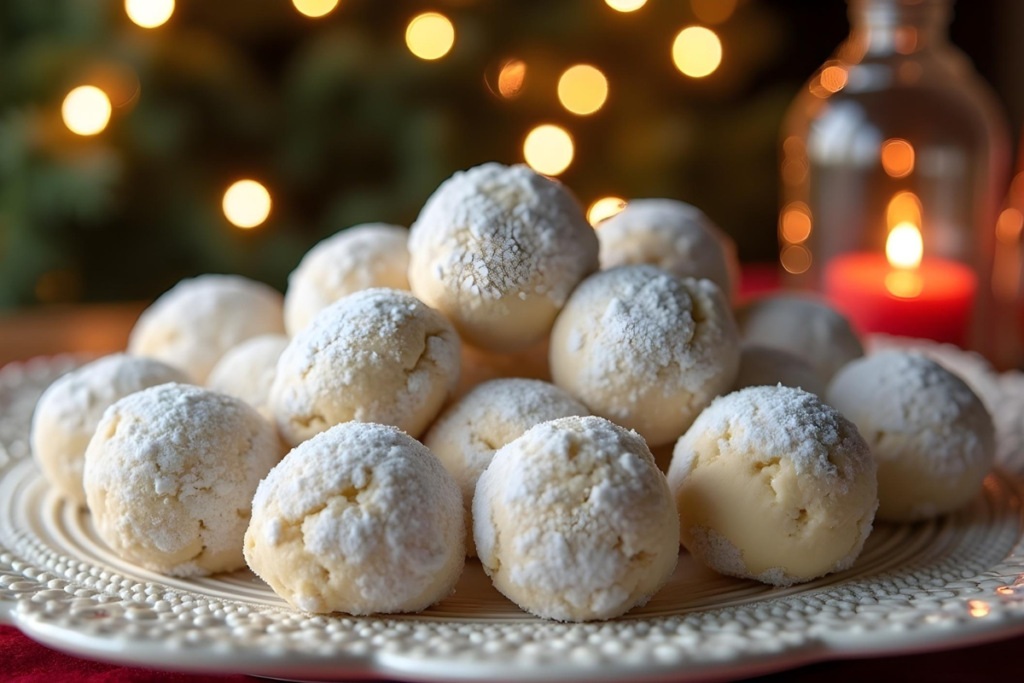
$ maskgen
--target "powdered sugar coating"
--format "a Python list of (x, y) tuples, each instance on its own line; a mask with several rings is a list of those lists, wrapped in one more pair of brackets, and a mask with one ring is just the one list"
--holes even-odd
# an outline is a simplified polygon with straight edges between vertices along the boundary
[(271, 406), (281, 435), (293, 446), (343, 421), (374, 422), (396, 426), (418, 437), (436, 416), (457, 385), (460, 365), (460, 341), (450, 322), (406, 291), (378, 288), (351, 294), (321, 311), (310, 325), (293, 338), (281, 356), (271, 391)]
[(307, 326), (319, 311), (343, 297), (361, 290), (380, 287), (409, 290), (407, 275), (409, 260), (407, 245), (409, 233), (405, 227), (381, 223), (371, 223), (351, 227), (319, 242), (305, 255), (298, 266), (290, 275), (284, 301), (284, 321), (289, 335), (294, 335)]
[(250, 514), (250, 504), (260, 479), (280, 460), (279, 444), (272, 426), (244, 401), (197, 387), (172, 383), (146, 389), (119, 400), (106, 411), (86, 452), (84, 482), (88, 505), (98, 534), (122, 558), (156, 571), (175, 576), (193, 576), (233, 570), (243, 566), (242, 541)]
[(736, 309), (736, 320), (741, 339), (746, 343), (781, 349), (806, 360), (812, 365), (823, 383), (827, 384), (838, 370), (847, 363), (864, 355), (863, 347), (846, 318), (818, 298), (804, 295), (778, 295), (759, 298)]
[(728, 301), (732, 298), (739, 277), (739, 265), (734, 242), (699, 209), (683, 202), (669, 199), (639, 199), (630, 201), (624, 210), (599, 224), (596, 229), (600, 247), (600, 262), (603, 269), (627, 265), (648, 264), (660, 267), (682, 278), (709, 279), (719, 286)]
[(186, 372), (196, 384), (204, 384), (212, 368), (225, 353), (247, 339), (264, 334), (283, 334), (283, 297), (269, 286), (239, 276), (210, 274), (183, 280), (163, 295), (141, 315), (130, 335), (128, 349), (130, 353), (163, 361)]
[(245, 556), (250, 568), (293, 606), (309, 612), (341, 611), (353, 614), (420, 611), (450, 594), (461, 573), (465, 558), (463, 510), (459, 488), (435, 456), (422, 445), (396, 428), (373, 424), (342, 423), (295, 448), (261, 483), (253, 501), (252, 521), (245, 536)]
[(482, 565), (498, 590), (532, 614), (562, 621), (582, 621), (614, 618), (645, 602), (665, 584), (675, 567), (678, 553), (678, 519), (666, 481), (641, 437), (598, 417), (568, 417), (537, 425), (498, 451), (479, 480), (473, 505), (475, 539)]
[(680, 279), (652, 265), (619, 267), (592, 275), (577, 288), (557, 320), (551, 336), (550, 365), (554, 382), (582, 402), (591, 412), (638, 431), (651, 446), (658, 446), (677, 439), (711, 400), (732, 387), (738, 370), (740, 348), (733, 317), (718, 287), (708, 280)]
[(801, 388), (820, 397), (825, 395), (826, 385), (807, 361), (791, 353), (779, 349), (745, 343), (742, 347), (739, 371), (734, 388), (737, 390), (752, 386), (774, 386), (779, 384), (793, 388)]
[(85, 451), (106, 409), (122, 398), (143, 389), (169, 382), (187, 382), (188, 378), (181, 371), (155, 360), (119, 353), (103, 357), (66, 374), (53, 383), (40, 398), (33, 415), (31, 434), (32, 450), (49, 482), (75, 503), (85, 504), (85, 495), (82, 482)]
[(278, 360), (290, 341), (286, 335), (262, 335), (250, 339), (229, 350), (214, 367), (206, 383), (210, 389), (242, 399), (254, 407), (266, 418), (272, 421), (273, 415), (269, 405), (270, 392), (275, 375)]
[(780, 386), (748, 388), (715, 400), (678, 442), (668, 476), (679, 509), (681, 528), (680, 541), (698, 558), (720, 573), (785, 586), (851, 567), (870, 532), (877, 503), (876, 466), (867, 445), (851, 422), (809, 392)]
[[(480, 384), (442, 413), (423, 439), (423, 444), (435, 454), (460, 486), (466, 511), (467, 530), (472, 534), (472, 502), (479, 477), (489, 464), (496, 450), (511, 442), (537, 424), (563, 417), (588, 415), (585, 407), (559, 388), (547, 382), (528, 379), (497, 379)], [(466, 547), (470, 556), (476, 556), (475, 546), (470, 539)]]
[(914, 352), (886, 351), (852, 362), (840, 371), (829, 386), (828, 401), (856, 424), (869, 444), (878, 466), (880, 518), (901, 521), (925, 519), (960, 507), (976, 496), (994, 461), (995, 435), (992, 419), (984, 405), (963, 380), (930, 359)]
[(560, 183), (540, 175), (525, 166), (488, 163), (453, 175), (434, 192), (411, 228), (409, 281), (414, 294), (449, 318), (467, 343), (490, 351), (507, 352), (519, 351), (540, 341), (548, 333), (556, 315), (577, 283), (598, 267), (598, 242), (577, 201)]

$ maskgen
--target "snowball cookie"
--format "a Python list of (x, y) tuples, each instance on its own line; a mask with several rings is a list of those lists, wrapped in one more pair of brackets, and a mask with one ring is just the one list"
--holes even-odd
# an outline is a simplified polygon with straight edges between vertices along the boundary
[(877, 503), (876, 469), (869, 448), (852, 423), (813, 394), (797, 389), (777, 387), (750, 387), (715, 400), (677, 444), (668, 476), (680, 512), (680, 541), (694, 556), (722, 574), (784, 586), (806, 581), (851, 567), (871, 530)]
[(711, 280), (720, 287), (729, 301), (736, 290), (740, 270), (734, 242), (701, 211), (692, 205), (669, 199), (640, 199), (631, 201), (621, 212), (599, 224), (597, 234), (600, 247), (600, 265), (604, 269), (625, 265), (648, 264), (660, 267), (678, 276)]
[(380, 223), (370, 223), (345, 229), (315, 245), (303, 258), (296, 270), (291, 273), (284, 301), (284, 319), (288, 335), (294, 335), (306, 326), (319, 311), (346, 295), (370, 288), (382, 287), (409, 290), (407, 275), (409, 259), (407, 246), (409, 231), (403, 227)]
[(489, 352), (464, 344), (462, 348), (460, 382), (455, 396), (462, 396), (475, 387), (487, 381), (504, 378), (523, 378), (550, 381), (551, 377), (549, 366), (549, 342), (546, 338), (539, 343), (522, 351), (506, 354)]
[(98, 534), (121, 558), (171, 576), (196, 576), (237, 569), (244, 566), (242, 546), (253, 496), (260, 481), (280, 459), (279, 443), (272, 426), (244, 401), (197, 387), (169, 382), (122, 398), (105, 412), (85, 456), (84, 483), (88, 506)]
[(640, 433), (652, 448), (679, 438), (710, 400), (733, 387), (739, 365), (740, 347), (733, 318), (720, 289), (708, 280), (680, 279), (655, 266), (643, 265), (611, 269), (591, 276), (575, 290), (556, 322), (551, 338), (550, 363), (553, 381), (582, 402), (592, 412)]
[(352, 421), (391, 424), (418, 438), (437, 415), (457, 385), (460, 366), (460, 341), (451, 324), (441, 315), (405, 291), (379, 288), (351, 294), (320, 312), (309, 326), (293, 338), (280, 358), (271, 392), (271, 407), (282, 437), (293, 446), (339, 423)]
[(180, 371), (158, 361), (118, 353), (101, 358), (62, 376), (47, 389), (37, 403), (33, 417), (30, 437), (32, 450), (48, 481), (63, 495), (79, 505), (85, 503), (82, 475), (85, 451), (106, 409), (121, 398), (146, 388), (170, 382), (188, 382), (187, 377)]
[(509, 167), (493, 162), (457, 173), (441, 185), (429, 199), (411, 229), (409, 281), (413, 292), (427, 304), (436, 308), (452, 321), (466, 343), (494, 352), (516, 352), (541, 341), (550, 330), (555, 317), (578, 282), (598, 268), (598, 242), (577, 201), (561, 184), (520, 165)]
[(825, 397), (826, 386), (808, 362), (803, 359), (783, 350), (757, 345), (746, 344), (742, 346), (739, 373), (734, 388), (737, 390), (753, 386), (774, 386), (779, 384), (793, 388), (801, 388), (820, 397)]
[(273, 415), (269, 405), (270, 390), (275, 376), (278, 361), (290, 339), (285, 335), (262, 335), (250, 339), (229, 350), (214, 367), (206, 384), (210, 389), (242, 399), (254, 407), (265, 417), (273, 421)]
[(129, 336), (128, 351), (133, 354), (157, 359), (184, 370), (197, 384), (204, 384), (213, 367), (227, 351), (249, 338), (263, 334), (284, 334), (281, 294), (268, 286), (242, 277), (229, 275), (204, 275), (195, 278), (183, 280), (163, 295), (142, 314)]
[(352, 422), (335, 426), (298, 446), (261, 482), (253, 500), (252, 520), (245, 536), (245, 557), (249, 567), (294, 607), (309, 612), (344, 612), (355, 615), (421, 611), (452, 593), (463, 569), (465, 555), (463, 509), (458, 485), (426, 447), (394, 427)]
[[(585, 407), (559, 388), (547, 382), (528, 379), (496, 379), (479, 385), (446, 410), (428, 431), (423, 442), (441, 461), (460, 486), (466, 511), (467, 528), (472, 535), (472, 502), (478, 478), (487, 467), (496, 450), (517, 438), (537, 424), (563, 417), (589, 415)], [(467, 549), (469, 556), (476, 556), (475, 546), (469, 538)]]
[(823, 383), (827, 384), (834, 374), (845, 364), (864, 355), (863, 347), (846, 318), (816, 297), (796, 295), (780, 295), (756, 299), (736, 310), (736, 320), (742, 340), (746, 343), (781, 349), (806, 360), (812, 365)]
[(855, 423), (868, 442), (878, 466), (879, 519), (896, 521), (913, 521), (931, 518), (963, 506), (977, 495), (994, 462), (995, 442), (993, 422), (983, 403), (961, 378), (920, 354), (897, 351), (886, 351), (852, 362), (837, 374), (828, 388), (828, 402)]
[(479, 479), (473, 504), (475, 542), (482, 565), (499, 591), (527, 611), (539, 616), (565, 622), (612, 619), (645, 602), (668, 581), (676, 565), (678, 550), (678, 519), (667, 483), (641, 436), (598, 417), (567, 417), (537, 425), (496, 452), (491, 463)]

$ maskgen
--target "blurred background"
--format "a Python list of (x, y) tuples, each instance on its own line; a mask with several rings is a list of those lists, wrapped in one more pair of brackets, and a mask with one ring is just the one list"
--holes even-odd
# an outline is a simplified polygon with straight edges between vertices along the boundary
[[(697, 205), (737, 241), (744, 262), (777, 261), (779, 127), (796, 94), (849, 33), (843, 0), (441, 0), (176, 0), (4, 0), (0, 5), (0, 308), (152, 298), (183, 277), (203, 272), (235, 272), (284, 288), (287, 275), (314, 242), (358, 222), (385, 221), (408, 225), (435, 186), (454, 171), (486, 161), (527, 162), (569, 184), (586, 207), (615, 207), (617, 200), (648, 196), (674, 197)], [(1014, 128), (1024, 119), (1024, 3), (1019, 0), (962, 0), (956, 5), (951, 37), (993, 87)]]

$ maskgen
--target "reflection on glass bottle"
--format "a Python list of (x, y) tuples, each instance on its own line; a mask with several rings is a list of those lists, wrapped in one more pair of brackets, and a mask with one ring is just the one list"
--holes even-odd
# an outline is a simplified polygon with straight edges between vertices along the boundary
[[(824, 64), (797, 97), (783, 125), (781, 159), (782, 203), (779, 221), (780, 259), (790, 285), (824, 292), (866, 332), (881, 331), (929, 337), (965, 344), (968, 318), (974, 317), (974, 344), (989, 336), (976, 325), (987, 318), (992, 303), (991, 278), (997, 212), (1010, 164), (1006, 125), (990, 91), (964, 56), (948, 39), (952, 0), (849, 0), (851, 33), (832, 59)], [(961, 318), (935, 328), (923, 313), (945, 310), (949, 316)]]

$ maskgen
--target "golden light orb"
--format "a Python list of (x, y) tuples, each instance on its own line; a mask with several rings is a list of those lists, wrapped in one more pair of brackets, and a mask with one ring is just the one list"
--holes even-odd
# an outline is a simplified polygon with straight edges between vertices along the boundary
[(801, 274), (809, 270), (812, 263), (812, 258), (810, 250), (803, 245), (788, 245), (782, 251), (780, 257), (781, 264), (786, 271), (792, 274)]
[(647, 0), (605, 0), (606, 4), (614, 10), (625, 13), (636, 11), (646, 4)]
[(175, 7), (175, 0), (124, 0), (125, 11), (130, 20), (139, 26), (145, 28), (156, 28), (167, 22), (173, 14)]
[(427, 12), (416, 16), (410, 22), (406, 30), (406, 43), (409, 49), (415, 56), (425, 60), (436, 60), (447, 54), (455, 43), (455, 31), (454, 26), (448, 18), (438, 12)]
[(626, 200), (612, 196), (608, 196), (598, 199), (589, 206), (587, 213), (587, 220), (595, 227), (601, 222), (619, 213), (625, 208), (627, 204)]
[(909, 222), (904, 222), (895, 226), (890, 232), (886, 241), (885, 251), (888, 262), (894, 267), (908, 269), (917, 267), (921, 263), (923, 256), (923, 241), (920, 229), (915, 225)]
[(85, 136), (96, 135), (106, 128), (111, 117), (112, 105), (106, 93), (98, 87), (90, 85), (84, 85), (72, 89), (65, 98), (62, 105), (62, 118), (68, 129), (79, 135)]
[(270, 193), (264, 185), (252, 179), (245, 179), (233, 183), (224, 194), (222, 205), (223, 211), (228, 221), (239, 228), (250, 229), (262, 224), (269, 216), (272, 204)]
[(571, 135), (564, 129), (558, 126), (550, 124), (543, 124), (532, 129), (525, 138), (523, 149), (526, 162), (535, 170), (540, 173), (551, 176), (558, 175), (565, 171), (571, 163), (574, 155), (574, 145)]
[(1018, 209), (1014, 207), (1007, 207), (1001, 213), (998, 219), (996, 227), (996, 236), (999, 241), (1008, 244), (1015, 244), (1020, 238), (1021, 233), (1024, 228), (1024, 214)]
[(580, 115), (589, 115), (599, 110), (607, 100), (608, 94), (608, 80), (600, 70), (590, 65), (580, 64), (571, 67), (564, 72), (559, 80), (557, 90), (559, 100), (566, 109), (572, 113)]
[(682, 30), (676, 37), (672, 47), (672, 57), (676, 66), (683, 74), (695, 78), (700, 78), (710, 75), (719, 67), (722, 59), (722, 44), (716, 33), (709, 28), (698, 26), (692, 26)]
[(823, 69), (819, 77), (821, 85), (828, 93), (835, 93), (841, 90), (847, 85), (849, 77), (847, 70), (844, 67), (833, 65)]
[(780, 229), (784, 240), (789, 243), (800, 243), (806, 241), (812, 230), (812, 221), (810, 208), (804, 202), (792, 202), (783, 210), (780, 222)]
[(883, 168), (888, 175), (895, 178), (905, 177), (913, 171), (915, 163), (915, 152), (911, 143), (903, 139), (892, 138), (885, 141), (881, 148), (881, 161)]
[(334, 10), (339, 5), (339, 0), (292, 0), (293, 6), (302, 14), (311, 18), (317, 18), (325, 16)]
[(527, 64), (523, 61), (516, 58), (505, 63), (500, 70), (497, 81), (498, 92), (503, 97), (510, 99), (516, 97), (521, 93), (524, 86), (527, 69)]

